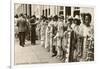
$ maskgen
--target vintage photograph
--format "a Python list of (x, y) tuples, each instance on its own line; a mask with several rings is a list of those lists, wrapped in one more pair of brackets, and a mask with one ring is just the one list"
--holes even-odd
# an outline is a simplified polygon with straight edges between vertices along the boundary
[(30, 64), (35, 64), (54, 63), (66, 63), (77, 62), (81, 62), (94, 61), (94, 9), (93, 7), (71, 6), (66, 6), (52, 5), (30, 4), (14, 3), (14, 46), (14, 61), (15, 65)]

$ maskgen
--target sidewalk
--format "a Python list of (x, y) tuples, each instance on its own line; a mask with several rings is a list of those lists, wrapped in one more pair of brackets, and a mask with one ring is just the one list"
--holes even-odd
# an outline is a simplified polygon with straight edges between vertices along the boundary
[(37, 40), (36, 45), (31, 45), (30, 41), (26, 41), (25, 43), (25, 47), (23, 47), (19, 46), (18, 40), (15, 40), (15, 64), (31, 64), (44, 63), (61, 63), (61, 61), (60, 61), (54, 57), (52, 57), (49, 55), (49, 51), (48, 53), (45, 48), (44, 48), (39, 45), (41, 43), (38, 41)]

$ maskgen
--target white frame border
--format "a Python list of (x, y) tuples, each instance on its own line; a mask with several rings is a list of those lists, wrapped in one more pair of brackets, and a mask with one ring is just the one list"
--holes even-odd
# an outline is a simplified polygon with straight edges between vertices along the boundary
[[(68, 3), (66, 4), (64, 2), (67, 2), (65, 0), (63, 0), (64, 2), (58, 3), (56, 2), (57, 1), (51, 0), (52, 1), (51, 3), (47, 3), (47, 1), (45, 2), (43, 0), (36, 0), (34, 1), (34, 0), (11, 0), (11, 4), (10, 4), (10, 15), (11, 17), (10, 18), (12, 19), (10, 20), (11, 23), (10, 25), (10, 31), (11, 33), (10, 33), (10, 37), (12, 38), (10, 39), (10, 48), (11, 50), (10, 50), (11, 55), (10, 56), (12, 57), (10, 58), (11, 62), (10, 63), (11, 66), (10, 67), (11, 67), (11, 69), (22, 68), (26, 67), (27, 69), (28, 67), (34, 67), (35, 65), (37, 66), (42, 64), (30, 64), (30, 65), (27, 64), (26, 65), (16, 65), (14, 64), (14, 59), (15, 57), (14, 57), (14, 52), (15, 50), (14, 50), (15, 48), (14, 48), (14, 3), (24, 3), (24, 4), (58, 5), (58, 6), (72, 6), (72, 7), (74, 6), (74, 7), (77, 6), (77, 7), (91, 7), (91, 8), (94, 8), (94, 14), (95, 14), (95, 11), (96, 11), (96, 6), (93, 5), (88, 5), (88, 4), (86, 5), (86, 4), (82, 4), (77, 2), (77, 3), (73, 3), (71, 4), (71, 1), (68, 1)], [(67, 63), (69, 65), (69, 64), (86, 64), (89, 63), (90, 65), (91, 63), (94, 64), (95, 63), (95, 61), (94, 62), (83, 62), (81, 63), (80, 61), (79, 63)], [(95, 19), (95, 15), (94, 15), (94, 21), (97, 20)], [(94, 27), (95, 27), (95, 24), (94, 24)], [(95, 31), (95, 28), (94, 28), (94, 31)], [(62, 64), (62, 63), (59, 63), (59, 64)], [(46, 65), (46, 64), (43, 64), (43, 65)], [(95, 54), (94, 56), (96, 56)], [(47, 65), (49, 65), (48, 63)], [(50, 1), (50, 0), (47, 0)], [(68, 4), (68, 3), (70, 3)], [(43, 2), (42, 2), (43, 1)], [(58, 1), (59, 2), (59, 1)], [(51, 65), (51, 64), (50, 64)], [(55, 65), (55, 64), (54, 65)]]

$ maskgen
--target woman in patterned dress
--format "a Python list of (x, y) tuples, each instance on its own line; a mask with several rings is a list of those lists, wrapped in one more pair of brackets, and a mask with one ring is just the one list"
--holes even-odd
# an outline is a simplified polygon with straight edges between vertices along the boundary
[(53, 18), (53, 53), (55, 54), (52, 55), (53, 57), (57, 55), (57, 39), (54, 39), (55, 35), (56, 37), (57, 32), (57, 28), (58, 20), (58, 16), (56, 14)]
[(59, 19), (57, 26), (57, 33), (55, 37), (53, 38), (56, 39), (57, 37), (57, 58), (61, 60), (63, 59), (63, 48), (62, 50), (63, 40), (64, 28), (64, 20), (63, 22), (64, 17), (62, 15)]
[(77, 61), (77, 57), (79, 49), (78, 38), (79, 40), (79, 33), (80, 35), (79, 31), (80, 23), (81, 23), (79, 17), (77, 16), (76, 15), (73, 21), (74, 22), (71, 26), (72, 28), (71, 39), (70, 52), (69, 58), (69, 62), (76, 62)]
[(64, 61), (67, 62), (69, 61), (70, 51), (70, 41), (71, 43), (70, 38), (72, 30), (71, 26), (73, 22), (73, 19), (70, 15), (67, 20), (67, 22), (64, 27), (65, 27), (64, 30), (65, 28), (64, 32), (64, 36), (63, 40), (64, 38), (63, 43), (64, 56)]
[(42, 18), (41, 25), (41, 46), (44, 47), (45, 47), (45, 37), (46, 25), (47, 24), (46, 21), (46, 17), (43, 16)]
[(49, 27), (49, 31), (50, 43), (50, 56), (52, 57), (54, 55), (53, 50), (53, 20), (51, 20), (48, 26)]

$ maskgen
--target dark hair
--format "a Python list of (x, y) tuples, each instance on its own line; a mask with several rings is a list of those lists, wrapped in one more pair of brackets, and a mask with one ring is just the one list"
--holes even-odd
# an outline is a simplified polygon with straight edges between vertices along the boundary
[(74, 22), (76, 20), (77, 22), (77, 24), (75, 25), (80, 25), (81, 23), (80, 19), (75, 19), (74, 18)]
[(33, 15), (30, 17), (33, 18), (33, 17), (36, 18), (36, 17), (37, 16)]
[(25, 17), (24, 16), (22, 13), (18, 15), (21, 17)]
[(13, 17), (18, 18), (18, 15), (17, 14)]
[(36, 20), (39, 20), (39, 18), (36, 18)]
[(46, 16), (41, 15), (40, 19), (42, 19)]
[(53, 18), (53, 20), (58, 20), (58, 16), (56, 14)]
[(64, 16), (59, 17), (62, 19), (64, 19)]
[(28, 20), (30, 17), (28, 14), (27, 16)]
[(92, 17), (90, 13), (86, 13), (85, 16), (85, 17), (88, 16), (91, 23)]
[(46, 21), (47, 17), (42, 15), (41, 18), (41, 19), (45, 19)]

